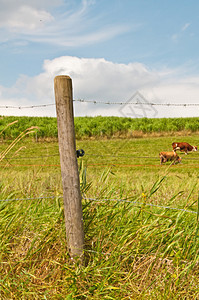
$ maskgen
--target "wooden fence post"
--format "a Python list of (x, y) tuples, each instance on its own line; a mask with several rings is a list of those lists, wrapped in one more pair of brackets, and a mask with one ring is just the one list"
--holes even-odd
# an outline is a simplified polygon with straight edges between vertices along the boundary
[(58, 134), (61, 169), (63, 192), (64, 210), (65, 218), (66, 234), (68, 250), (71, 258), (72, 259), (79, 257), (79, 258), (83, 259), (84, 236), (83, 223), (83, 218), (81, 198), (79, 177), (77, 159), (76, 151), (75, 132), (74, 126), (73, 103), (72, 81), (69, 76), (61, 75), (54, 78), (54, 86), (57, 116)]

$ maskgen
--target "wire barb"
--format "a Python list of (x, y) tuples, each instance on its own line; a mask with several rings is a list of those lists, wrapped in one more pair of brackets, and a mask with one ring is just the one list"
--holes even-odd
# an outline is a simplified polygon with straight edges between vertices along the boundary
[[(73, 99), (73, 102), (89, 103), (94, 104), (116, 105), (127, 105), (125, 104), (132, 105), (139, 105), (158, 106), (165, 106), (178, 107), (199, 106), (199, 103), (164, 103), (146, 102), (137, 102), (119, 101), (113, 101), (115, 102), (107, 101), (90, 100), (82, 99)], [(55, 106), (55, 103), (51, 103), (49, 104), (34, 105), (26, 106), (17, 106), (1, 105), (0, 108), (9, 109), (30, 109), (42, 107)]]

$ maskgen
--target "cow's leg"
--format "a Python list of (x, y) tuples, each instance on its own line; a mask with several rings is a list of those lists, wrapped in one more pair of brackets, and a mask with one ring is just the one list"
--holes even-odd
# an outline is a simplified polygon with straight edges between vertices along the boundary
[(160, 158), (160, 162), (161, 166), (163, 162), (164, 163), (168, 160), (163, 156), (161, 156)]

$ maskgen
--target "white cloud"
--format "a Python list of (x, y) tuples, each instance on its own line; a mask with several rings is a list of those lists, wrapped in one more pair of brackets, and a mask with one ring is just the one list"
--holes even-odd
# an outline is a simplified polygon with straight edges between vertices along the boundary
[[(32, 31), (38, 28), (41, 28), (41, 22), (49, 22), (54, 19), (52, 15), (48, 12), (49, 8), (55, 5), (56, 1), (44, 0), (40, 1), (36, 0), (17, 0), (19, 1), (11, 0), (0, 0), (0, 8), (1, 6), (0, 15), (0, 28), (9, 30), (9, 32), (16, 32), (20, 33)], [(57, 5), (62, 3), (62, 1), (57, 1)]]
[(173, 34), (171, 38), (175, 43), (178, 39), (179, 37), (179, 35), (178, 34)]
[[(43, 72), (37, 76), (33, 77), (29, 77), (24, 75), (19, 77), (15, 85), (9, 88), (0, 87), (0, 105), (28, 106), (54, 103), (54, 88), (53, 83), (55, 75), (68, 75), (72, 78), (74, 99), (81, 99), (102, 101), (125, 102), (129, 100), (136, 91), (140, 91), (147, 101), (151, 101), (157, 103), (198, 103), (199, 87), (199, 77), (182, 77), (183, 70), (151, 70), (144, 65), (139, 63), (119, 64), (108, 61), (102, 58), (97, 59), (89, 58), (91, 59), (66, 56), (57, 58), (52, 60), (45, 60), (43, 67)], [(120, 111), (121, 105), (108, 105), (84, 103), (75, 102), (75, 115), (121, 115)], [(157, 106), (157, 117), (167, 117), (198, 116), (199, 112), (199, 107), (178, 107)], [(55, 116), (55, 106), (38, 108), (23, 110), (16, 109), (12, 111), (7, 109), (1, 110), (1, 114), (28, 115), (44, 115)], [(150, 112), (147, 112), (147, 116), (151, 117)]]
[(185, 31), (191, 24), (190, 23), (186, 23), (182, 28), (182, 31)]
[[(16, 41), (16, 40), (50, 44), (63, 47), (80, 46), (107, 40), (130, 30), (130, 28), (122, 24), (106, 25), (98, 23), (98, 27), (96, 24), (101, 18), (99, 15), (91, 16), (90, 7), (95, 4), (95, 1), (82, 0), (77, 4), (70, 0), (66, 1), (58, 1), (44, 0), (46, 1), (22, 0), (17, 1), (13, 0), (0, 0), (0, 24), (1, 34), (0, 41), (5, 42)], [(52, 6), (57, 6), (58, 10), (52, 10)]]
[[(178, 42), (183, 36), (184, 32), (186, 31), (189, 26), (190, 28), (191, 23), (185, 23), (182, 27), (178, 33), (173, 34), (171, 38), (174, 42)], [(192, 33), (191, 35), (193, 35)]]
[(7, 27), (10, 31), (14, 32), (18, 32), (22, 30), (26, 31), (26, 32), (31, 30), (31, 31), (41, 27), (40, 21), (41, 22), (49, 22), (53, 20), (53, 18), (48, 12), (41, 10), (39, 11), (28, 6), (22, 6), (17, 9), (17, 10), (13, 12), (13, 11), (9, 13), (9, 18), (1, 17), (0, 26), (1, 27)]

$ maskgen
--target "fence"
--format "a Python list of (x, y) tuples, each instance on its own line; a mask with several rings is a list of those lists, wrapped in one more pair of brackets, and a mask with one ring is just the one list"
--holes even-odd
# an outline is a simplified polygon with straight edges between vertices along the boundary
[[(191, 106), (195, 107), (199, 106), (199, 103), (164, 103), (146, 102), (129, 102), (127, 103), (133, 105), (137, 105), (156, 106), (175, 107), (191, 107)], [(123, 105), (127, 104), (125, 101), (120, 101), (116, 102), (108, 101), (88, 100), (84, 99), (73, 99), (73, 102), (89, 103), (96, 104), (115, 105)], [(11, 109), (28, 109), (39, 108), (44, 107), (55, 106), (55, 103), (50, 103), (48, 104), (34, 105), (24, 106), (20, 106), (4, 105), (0, 105), (0, 108)]]
[[(63, 193), (65, 220), (66, 230), (69, 252), (72, 258), (75, 256), (81, 257), (83, 252), (84, 236), (82, 223), (83, 219), (81, 203), (80, 187), (77, 164), (75, 143), (73, 107), (72, 102), (83, 102), (96, 104), (115, 105), (123, 105), (127, 103), (125, 102), (93, 101), (81, 99), (73, 100), (72, 93), (72, 84), (71, 79), (65, 76), (57, 76), (55, 79), (55, 93), (58, 126), (59, 146), (60, 164), (62, 173)], [(103, 199), (85, 198), (85, 200), (92, 201), (109, 201), (126, 202), (138, 205), (145, 205), (153, 207), (157, 207), (163, 209), (179, 210), (188, 213), (198, 214), (198, 212), (179, 208), (157, 205), (149, 203), (144, 203), (136, 201), (131, 201), (127, 199)], [(167, 106), (181, 106), (185, 107), (190, 106), (199, 106), (199, 104), (177, 104), (165, 103), (165, 104), (149, 102), (128, 102), (128, 104), (134, 105)], [(42, 199), (53, 199), (56, 197), (38, 197), (40, 198), (8, 199), (1, 199), (0, 201), (10, 202), (11, 201), (30, 201)], [(23, 109), (39, 107), (45, 107), (55, 105), (55, 104), (42, 104), (44, 105), (30, 106), (1, 106), (1, 108), (12, 108)], [(138, 156), (135, 158), (151, 158), (156, 159), (155, 157), (145, 156)], [(108, 157), (108, 155), (102, 155), (102, 157)], [(12, 158), (7, 157), (8, 161)]]
[[(147, 203), (136, 201), (131, 201), (127, 199), (107, 199), (89, 198), (83, 197), (84, 200), (98, 202), (110, 202), (115, 201), (113, 202), (129, 203), (134, 204), (140, 206), (144, 205), (148, 206), (155, 207), (167, 210), (172, 210), (181, 211), (187, 213), (199, 214), (198, 213), (197, 211), (187, 210), (186, 209), (173, 207), (160, 205), (156, 205), (151, 203)], [(26, 198), (22, 198), (4, 199), (0, 199), (0, 202), (4, 202), (21, 201), (26, 201), (43, 200), (52, 199), (63, 198), (63, 196), (56, 196), (58, 197), (52, 196), (48, 196), (50, 197), (44, 197)]]

